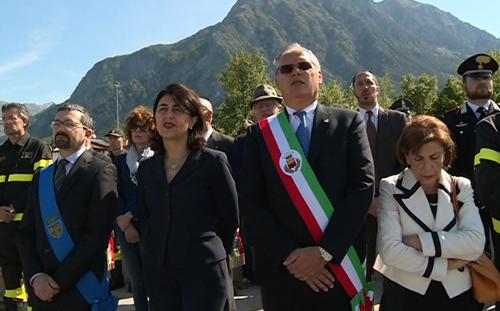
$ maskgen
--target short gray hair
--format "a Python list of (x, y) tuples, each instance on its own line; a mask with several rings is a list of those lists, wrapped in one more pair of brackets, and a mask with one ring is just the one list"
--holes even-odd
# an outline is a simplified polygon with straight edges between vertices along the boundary
[(311, 58), (312, 64), (317, 68), (321, 70), (320, 62), (319, 61), (316, 55), (310, 50), (304, 47), (300, 44), (296, 42), (287, 46), (285, 50), (282, 52), (274, 59), (273, 64), (275, 68), (275, 74), (276, 74), (279, 68), (279, 62), (282, 56), (291, 53), (299, 52), (300, 53), (304, 53), (308, 54)]
[(26, 128), (29, 124), (31, 119), (31, 115), (26, 105), (18, 103), (9, 103), (2, 106), (2, 113), (6, 112), (7, 110), (16, 109), (18, 112), (21, 118), (26, 124)]

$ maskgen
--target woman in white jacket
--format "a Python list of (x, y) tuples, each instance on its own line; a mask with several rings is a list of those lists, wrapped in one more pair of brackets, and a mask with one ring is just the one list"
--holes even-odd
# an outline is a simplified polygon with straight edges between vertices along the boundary
[[(453, 177), (443, 169), (449, 166), (454, 156), (454, 144), (450, 136), (446, 125), (436, 118), (428, 116), (417, 116), (404, 128), (397, 147), (397, 154), (400, 161), (409, 167), (399, 174), (383, 179), (380, 186), (380, 199), (381, 207), (378, 217), (378, 236), (377, 243), (379, 254), (374, 268), (384, 275), (384, 285), (380, 311), (399, 310), (481, 310), (482, 306), (473, 299), (470, 274), (467, 264), (477, 259), (482, 253), (485, 241), (484, 231), (478, 211), (473, 198), (473, 193), (469, 179), (459, 177)], [(452, 178), (456, 179), (459, 191), (458, 198), (461, 207), (456, 218), (451, 199), (451, 184)]]

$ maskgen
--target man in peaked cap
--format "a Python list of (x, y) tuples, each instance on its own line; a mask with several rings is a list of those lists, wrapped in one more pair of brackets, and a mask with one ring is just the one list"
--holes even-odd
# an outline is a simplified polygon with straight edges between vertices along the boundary
[(409, 118), (411, 117), (411, 113), (413, 109), (414, 105), (414, 103), (409, 99), (405, 97), (398, 99), (392, 103), (392, 104), (389, 108), (390, 110), (394, 110), (399, 111), (403, 113)]
[(113, 161), (114, 163), (114, 159), (120, 154), (125, 152), (125, 147), (127, 144), (127, 140), (125, 136), (123, 131), (119, 128), (112, 128), (105, 136), (107, 137), (109, 141), (110, 153), (110, 157)]
[[(461, 63), (456, 72), (463, 77), (463, 89), (467, 97), (467, 102), (462, 105), (447, 112), (442, 117), (443, 121), (448, 127), (456, 144), (457, 156), (449, 170), (450, 174), (469, 178), (475, 188), (474, 177), (474, 160), (476, 139), (475, 128), (477, 123), (486, 116), (496, 111), (500, 111), (499, 106), (491, 100), (493, 92), (493, 75), (498, 69), (498, 64), (494, 58), (486, 54), (477, 54), (468, 58)], [(475, 198), (476, 204), (481, 210), (481, 215), (485, 228), (486, 233), (491, 226), (491, 218), (486, 212), (482, 210), (484, 207), (475, 192)], [(486, 248), (489, 249), (489, 241), (487, 241)], [(486, 234), (488, 240), (489, 234)]]

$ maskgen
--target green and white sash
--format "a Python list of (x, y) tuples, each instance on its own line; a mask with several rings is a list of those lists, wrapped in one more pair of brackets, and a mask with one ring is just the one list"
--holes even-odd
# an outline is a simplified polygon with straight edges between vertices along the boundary
[[(304, 221), (315, 242), (319, 243), (327, 226), (333, 215), (334, 208), (321, 186), (307, 160), (284, 111), (279, 114), (260, 121), (259, 126), (278, 173), (297, 210)], [(365, 279), (365, 272), (359, 257), (352, 245), (340, 264), (327, 263), (328, 268), (335, 275), (336, 281), (340, 283), (346, 292), (351, 298), (351, 304), (352, 310), (371, 311), (373, 303), (373, 284)]]

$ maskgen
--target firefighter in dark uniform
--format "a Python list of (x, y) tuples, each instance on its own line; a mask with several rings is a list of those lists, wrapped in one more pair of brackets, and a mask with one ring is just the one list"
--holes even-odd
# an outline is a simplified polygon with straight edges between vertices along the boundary
[(35, 171), (53, 162), (49, 146), (41, 141), (29, 135), (27, 131), (30, 119), (29, 112), (25, 105), (19, 104), (6, 104), (1, 107), (4, 132), (8, 138), (0, 147), (0, 239), (1, 243), (0, 252), (0, 264), (6, 290), (3, 298), (5, 307), (7, 311), (25, 310), (27, 295), (23, 285), (21, 264), (15, 242), (15, 237), (18, 224), (22, 217), (25, 204), (25, 195), (30, 185)]
[[(468, 58), (460, 64), (457, 71), (463, 78), (463, 89), (467, 97), (467, 102), (460, 106), (445, 113), (442, 118), (444, 122), (448, 127), (456, 144), (456, 158), (453, 162), (449, 170), (450, 174), (458, 176), (463, 176), (471, 180), (472, 184), (475, 190), (474, 175), (474, 158), (476, 151), (475, 147), (476, 135), (475, 129), (477, 124), (481, 119), (490, 114), (500, 110), (497, 104), (491, 100), (493, 92), (493, 75), (497, 70), (499, 66), (495, 59), (486, 54), (477, 54)], [(479, 199), (479, 197), (476, 192), (474, 196), (477, 206), (481, 209), (480, 214), (484, 224), (487, 241), (485, 248), (489, 251), (489, 229), (491, 226), (491, 218), (488, 213), (484, 210), (484, 206)]]
[[(495, 255), (495, 264), (500, 270), (500, 111), (487, 117), (478, 123), (476, 130), (476, 155), (474, 161), (475, 174), (477, 191), (486, 210), (491, 215), (492, 221), (492, 242)], [(496, 310), (500, 310), (500, 301), (496, 305)]]

